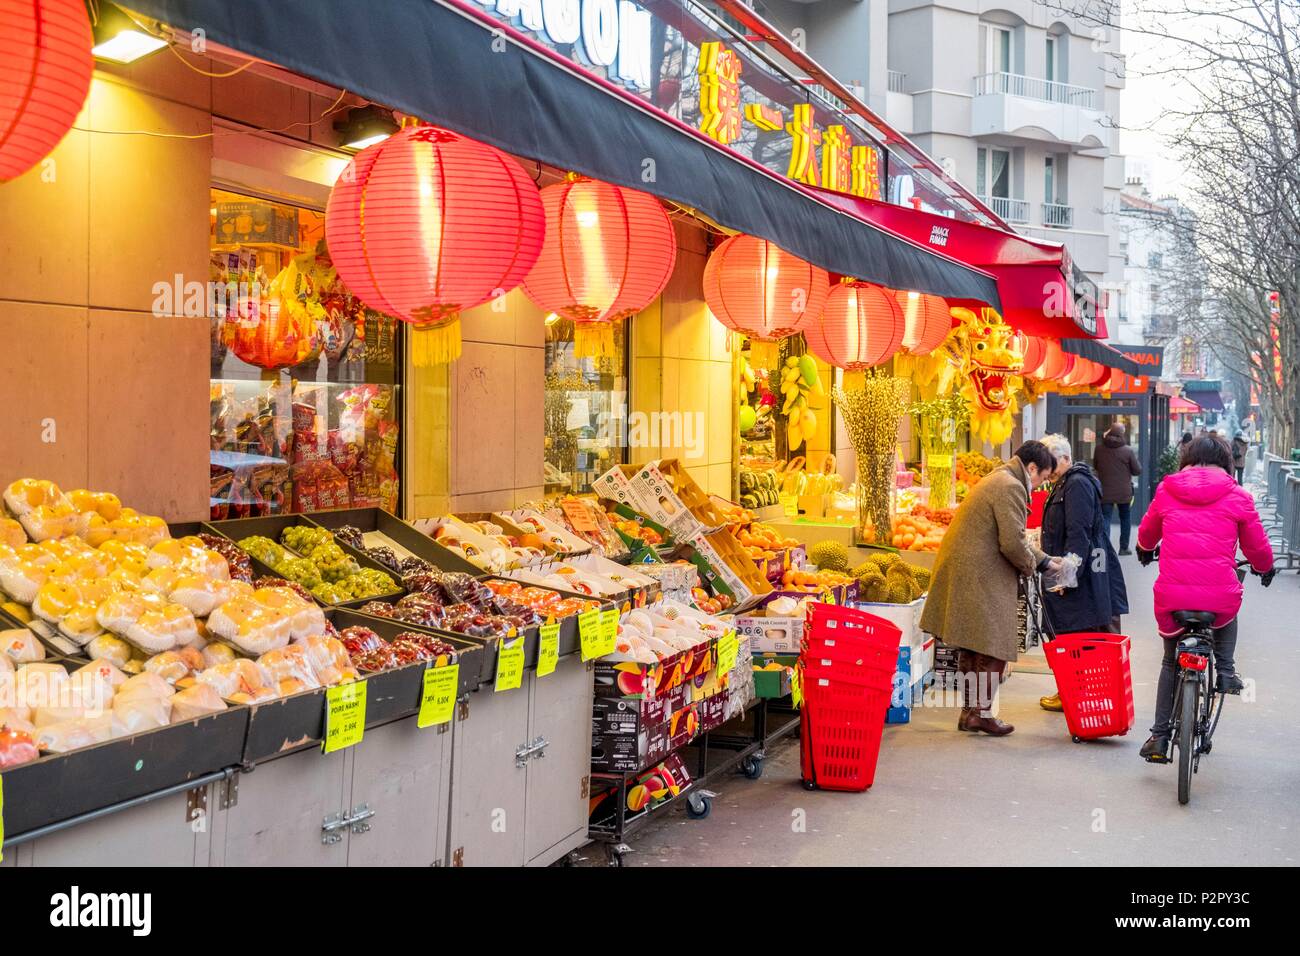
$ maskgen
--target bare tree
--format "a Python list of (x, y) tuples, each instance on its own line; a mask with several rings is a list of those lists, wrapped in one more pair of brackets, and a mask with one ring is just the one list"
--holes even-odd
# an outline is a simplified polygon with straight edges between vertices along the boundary
[[(1188, 174), (1179, 191), (1194, 215), (1176, 219), (1177, 227), (1187, 231), (1205, 270), (1202, 284), (1184, 288), (1189, 298), (1214, 303), (1213, 309), (1180, 310), (1186, 333), (1211, 350), (1233, 376), (1255, 383), (1271, 450), (1284, 455), (1300, 443), (1300, 7), (1293, 0), (1135, 0), (1121, 28), (1160, 45), (1162, 62), (1143, 71), (1166, 77), (1187, 101), (1165, 107), (1159, 127), (1171, 151), (1179, 157)], [(1101, 0), (1040, 0), (1042, 5), (1103, 29), (1119, 29), (1118, 4)], [(1271, 319), (1269, 292), (1277, 292), (1280, 320)]]

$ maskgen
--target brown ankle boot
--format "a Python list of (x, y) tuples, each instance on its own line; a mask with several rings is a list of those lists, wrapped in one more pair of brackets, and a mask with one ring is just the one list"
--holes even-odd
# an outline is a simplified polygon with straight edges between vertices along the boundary
[(977, 731), (978, 727), (970, 725), (970, 721), (978, 718), (978, 710), (967, 707), (962, 707), (957, 724), (958, 731)]
[(981, 732), (998, 737), (1009, 735), (1014, 731), (1014, 726), (1003, 722), (996, 718), (980, 716), (978, 712), (974, 711), (963, 728), (964, 730)]

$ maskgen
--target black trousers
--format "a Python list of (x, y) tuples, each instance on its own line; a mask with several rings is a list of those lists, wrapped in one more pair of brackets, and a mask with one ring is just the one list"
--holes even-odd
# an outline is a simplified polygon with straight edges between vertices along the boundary
[(1117, 504), (1113, 503), (1102, 503), (1102, 513), (1105, 518), (1108, 535), (1112, 524), (1112, 518), (1115, 510), (1118, 509), (1120, 524), (1120, 536), (1119, 551), (1129, 550), (1131, 531), (1131, 501)]
[[(1180, 637), (1164, 638), (1164, 651), (1157, 689), (1155, 713), (1155, 722), (1150, 730), (1153, 735), (1162, 736), (1169, 734), (1175, 697), (1180, 674), (1178, 659)], [(1234, 619), (1225, 626), (1214, 630), (1214, 643), (1215, 665), (1217, 675), (1227, 676), (1235, 674), (1235, 649), (1238, 631), (1238, 619)]]
[(1236, 480), (1239, 485), (1243, 485), (1244, 470), (1244, 466), (1237, 466), (1234, 468)]

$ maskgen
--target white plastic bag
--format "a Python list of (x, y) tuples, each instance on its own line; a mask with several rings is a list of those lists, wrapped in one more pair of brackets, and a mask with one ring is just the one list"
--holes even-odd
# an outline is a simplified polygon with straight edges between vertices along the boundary
[(1078, 587), (1078, 579), (1077, 572), (1082, 563), (1082, 558), (1078, 555), (1070, 553), (1059, 559), (1061, 563), (1059, 570), (1049, 566), (1043, 573), (1043, 582), (1046, 589), (1054, 592), (1061, 593), (1070, 588)]

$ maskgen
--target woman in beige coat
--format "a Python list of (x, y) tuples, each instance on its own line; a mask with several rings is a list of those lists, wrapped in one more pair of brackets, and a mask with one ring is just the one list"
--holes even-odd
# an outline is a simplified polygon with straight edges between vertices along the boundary
[(957, 729), (999, 736), (1010, 734), (1015, 727), (994, 718), (991, 709), (1008, 664), (1018, 656), (1017, 623), (1018, 579), (1060, 562), (1028, 544), (1025, 535), (1030, 493), (1051, 478), (1056, 463), (1050, 451), (1039, 441), (1029, 441), (1019, 448), (1009, 463), (986, 476), (972, 490), (957, 511), (938, 552), (921, 622), (923, 629), (959, 649), (958, 668), (964, 702)]

